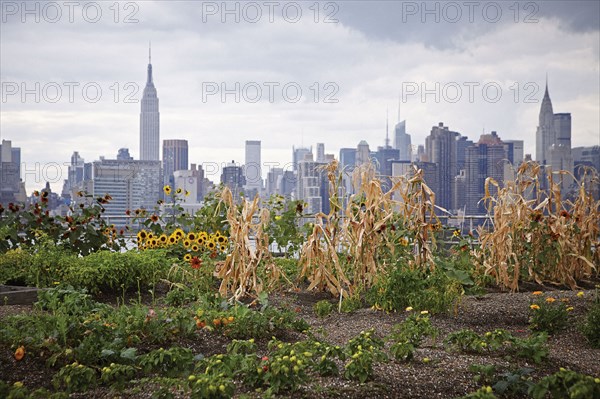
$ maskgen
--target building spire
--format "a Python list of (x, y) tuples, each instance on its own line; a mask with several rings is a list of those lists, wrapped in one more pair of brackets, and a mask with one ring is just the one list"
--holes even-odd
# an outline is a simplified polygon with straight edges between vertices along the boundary
[(149, 42), (149, 61), (147, 70), (147, 86), (149, 85), (153, 85), (152, 69), (151, 58), (151, 42)]

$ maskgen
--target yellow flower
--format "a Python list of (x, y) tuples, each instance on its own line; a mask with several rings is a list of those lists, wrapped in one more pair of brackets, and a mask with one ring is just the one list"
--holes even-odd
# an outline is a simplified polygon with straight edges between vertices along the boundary
[(540, 309), (539, 305), (535, 304), (531, 304), (533, 305), (530, 305), (530, 309), (534, 310), (538, 310)]
[(419, 313), (422, 315), (426, 315), (430, 313), (426, 310), (424, 310)]
[(413, 310), (413, 307), (410, 306), (406, 308), (405, 311), (409, 312)]
[(160, 243), (164, 243), (163, 244), (167, 242), (168, 238), (167, 238), (166, 234), (161, 234), (161, 236), (159, 238)]
[(274, 219), (277, 220), (281, 220), (281, 216), (280, 215), (276, 215)]
[(190, 192), (186, 190), (185, 193), (185, 195), (186, 197), (190, 195)]
[(163, 188), (163, 190), (166, 195), (170, 195), (171, 193), (171, 187), (169, 185), (165, 185)]
[(569, 312), (574, 310), (575, 309), (571, 306), (569, 307), (568, 308), (567, 306), (566, 311), (570, 311)]
[(542, 291), (536, 291), (531, 294), (537, 296), (544, 294), (542, 292)]
[(168, 242), (171, 246), (172, 245), (176, 243), (177, 243), (178, 240), (176, 236), (175, 235), (171, 235), (170, 237), (169, 235)]
[(185, 235), (185, 234), (181, 228), (177, 228), (173, 233), (174, 235), (180, 239), (184, 237)]
[(460, 232), (459, 230), (455, 230), (453, 233), (453, 236), (456, 237), (460, 237)]
[(577, 297), (581, 297), (580, 298), (584, 296), (584, 292), (583, 291), (579, 291), (577, 294)]
[(15, 382), (13, 385), (15, 388), (21, 388), (23, 387), (23, 383), (20, 381)]
[(546, 297), (546, 302), (548, 303), (552, 303), (556, 301), (556, 299), (552, 297), (548, 297), (547, 299)]
[(191, 232), (187, 234), (187, 240), (191, 241), (195, 241), (197, 237), (196, 234), (197, 233)]
[(191, 241), (187, 239), (185, 241), (184, 239), (183, 245), (185, 248), (189, 248), (191, 245)]
[(188, 253), (184, 255), (184, 259), (187, 263), (188, 262), (192, 259), (192, 255)]
[(182, 187), (181, 189), (180, 187), (176, 189), (176, 194), (181, 194), (183, 190), (182, 191)]
[(401, 237), (399, 241), (400, 245), (404, 246), (408, 246), (409, 243), (407, 239), (403, 237), (402, 239)]
[(193, 244), (191, 247), (191, 250), (194, 252), (198, 252), (200, 248), (199, 247), (197, 244)]

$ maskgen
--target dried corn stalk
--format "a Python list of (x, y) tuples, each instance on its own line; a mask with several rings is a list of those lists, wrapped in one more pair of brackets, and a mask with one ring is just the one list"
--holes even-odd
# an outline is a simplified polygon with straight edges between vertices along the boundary
[(539, 283), (565, 284), (575, 289), (577, 280), (590, 276), (597, 268), (600, 263), (600, 258), (597, 249), (600, 243), (598, 239), (600, 232), (600, 201), (595, 200), (586, 185), (598, 185), (598, 175), (586, 172), (581, 182), (575, 181), (578, 187), (573, 200), (563, 200), (561, 185), (554, 182), (554, 175), (562, 176), (569, 173), (562, 171), (547, 174), (548, 191), (540, 189), (542, 171), (537, 163), (523, 163), (519, 169), (515, 181), (509, 181), (494, 195), (489, 194), (489, 185), (500, 186), (491, 178), (486, 179), (484, 200), (492, 219), (492, 230), (480, 229), (481, 250), (474, 252), (477, 267), (484, 273), (493, 276), (498, 285), (517, 292), (519, 282), (523, 277), (532, 279)]
[(307, 278), (310, 284), (307, 290), (318, 289), (322, 291), (326, 289), (335, 296), (352, 294), (350, 284), (341, 266), (337, 251), (340, 245), (340, 228), (339, 211), (341, 207), (339, 194), (342, 180), (341, 175), (338, 171), (338, 161), (333, 161), (325, 168), (330, 185), (330, 213), (326, 215), (322, 213), (316, 214), (312, 233), (308, 236), (302, 247), (299, 261), (300, 271), (299, 278)]
[[(266, 263), (266, 274), (269, 279), (268, 285), (272, 285), (273, 281), (278, 281), (281, 274), (280, 270), (272, 261), (268, 246), (269, 239), (263, 228), (268, 224), (270, 215), (268, 209), (259, 209), (259, 199), (257, 195), (252, 202), (244, 198), (241, 213), (234, 202), (231, 191), (226, 187), (223, 191), (221, 197), (228, 207), (227, 220), (230, 227), (230, 237), (231, 251), (222, 264), (218, 266), (215, 275), (222, 280), (219, 290), (221, 296), (226, 297), (231, 294), (230, 300), (238, 300), (251, 294), (257, 295), (261, 293), (264, 288), (262, 279), (258, 275), (257, 271), (261, 262)], [(255, 245), (251, 244), (250, 237), (254, 237)], [(257, 223), (253, 220), (255, 216), (259, 217)]]

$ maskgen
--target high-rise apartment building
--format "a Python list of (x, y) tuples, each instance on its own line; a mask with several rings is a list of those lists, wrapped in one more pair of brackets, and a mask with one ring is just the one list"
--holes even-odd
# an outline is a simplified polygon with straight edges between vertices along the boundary
[(141, 102), (140, 127), (140, 160), (147, 161), (159, 161), (160, 139), (160, 125), (159, 102), (157, 95), (157, 91), (154, 85), (153, 80), (151, 58), (151, 54), (149, 54), (149, 63), (147, 69), (147, 81), (143, 92), (143, 96)]
[(263, 187), (261, 157), (261, 141), (253, 140), (249, 140), (245, 142), (245, 163), (244, 167), (245, 187), (246, 194), (250, 197), (254, 197), (256, 194), (260, 194)]
[(105, 207), (104, 218), (118, 226), (125, 226), (128, 221), (125, 214), (127, 210), (143, 209), (151, 210), (155, 207), (160, 196), (161, 165), (159, 161), (123, 160), (109, 160), (102, 158), (98, 161), (93, 162), (93, 170), (92, 193), (95, 197), (109, 195), (113, 198)]
[(163, 160), (162, 160), (164, 180), (164, 184), (173, 186), (174, 182), (174, 177), (173, 175), (175, 171), (181, 171), (188, 170), (188, 141), (179, 139), (170, 139), (168, 140), (163, 140)]
[(9, 140), (2, 140), (0, 147), (0, 202), (5, 204), (13, 202), (24, 202), (26, 199), (25, 189), (20, 177), (20, 161), (21, 155), (20, 148), (16, 147), (12, 147), (12, 142)]
[[(477, 144), (468, 148), (466, 153), (465, 182), (466, 195), (464, 200), (466, 201), (466, 215), (485, 214), (486, 210), (484, 204), (480, 200), (485, 196), (485, 181), (488, 177), (492, 178), (501, 186), (504, 179), (504, 166), (507, 156), (504, 144), (495, 131), (490, 134), (482, 134)], [(493, 195), (497, 192), (497, 188), (493, 185), (489, 185), (490, 194)], [(463, 204), (457, 204), (460, 209)]]
[(457, 163), (456, 139), (460, 136), (459, 133), (450, 130), (440, 122), (437, 126), (433, 126), (430, 134), (426, 139), (426, 144), (425, 148), (428, 162), (437, 164), (437, 171), (438, 175), (439, 189), (436, 193), (436, 205), (449, 210), (451, 209), (453, 198), (453, 187), (454, 177), (458, 174)]

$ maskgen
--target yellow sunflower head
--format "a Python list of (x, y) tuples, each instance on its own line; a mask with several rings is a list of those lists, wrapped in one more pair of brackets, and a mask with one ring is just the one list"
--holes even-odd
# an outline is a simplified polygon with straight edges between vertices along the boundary
[(188, 262), (192, 259), (192, 255), (188, 253), (187, 252), (184, 256), (184, 261)]
[(163, 188), (163, 190), (166, 195), (170, 195), (171, 194), (171, 190), (172, 190), (170, 186), (169, 185), (165, 185)]

